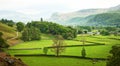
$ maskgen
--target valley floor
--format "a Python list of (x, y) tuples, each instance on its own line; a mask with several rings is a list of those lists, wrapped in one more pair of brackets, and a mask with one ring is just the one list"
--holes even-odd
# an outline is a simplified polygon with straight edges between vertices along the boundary
[[(61, 57), (59, 58), (55, 57), (39, 56), (19, 56), (20, 58), (30, 66), (55, 66), (53, 65), (60, 66), (69, 66), (67, 65), (72, 66), (104, 66), (106, 65), (106, 61), (100, 61), (100, 60), (94, 64), (93, 64), (92, 60), (83, 59), (77, 58), (61, 58)], [(86, 40), (85, 45), (89, 45), (90, 46), (85, 46), (86, 52), (86, 57), (89, 57), (94, 59), (95, 58), (105, 58), (105, 59), (110, 55), (109, 52), (110, 51), (112, 46), (116, 44), (119, 44), (120, 42), (120, 36), (86, 36), (85, 39)], [(51, 39), (47, 39), (45, 38), (39, 41), (36, 41), (26, 42), (10, 47), (8, 51), (6, 51), (12, 55), (23, 55), (40, 54), (44, 54), (43, 52), (43, 48), (46, 47), (52, 46), (53, 43)], [(81, 51), (83, 47), (84, 46), (80, 46), (83, 45), (81, 41), (82, 40), (81, 36), (79, 36), (73, 40), (65, 40), (65, 43), (70, 47), (66, 47), (65, 51), (60, 55), (73, 56), (80, 56), (81, 58)], [(48, 49), (48, 53), (46, 54), (51, 55), (55, 55), (53, 54), (55, 53), (50, 51), (52, 50)]]

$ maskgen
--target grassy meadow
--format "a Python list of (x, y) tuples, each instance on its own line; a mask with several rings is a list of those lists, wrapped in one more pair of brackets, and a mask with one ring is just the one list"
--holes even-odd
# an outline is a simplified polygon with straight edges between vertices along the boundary
[[(109, 52), (110, 51), (112, 46), (116, 44), (119, 44), (120, 42), (120, 38), (119, 36), (115, 37), (117, 36), (86, 36), (85, 39), (86, 40), (85, 45), (93, 44), (97, 44), (97, 43), (101, 44), (105, 44), (105, 45), (85, 46), (86, 52), (86, 57), (95, 58), (106, 58), (110, 55)], [(38, 56), (20, 56), (20, 58), (30, 66), (55, 66), (53, 65), (62, 66), (60, 65), (64, 66), (68, 66), (66, 65), (73, 66), (93, 66), (92, 61), (91, 60), (76, 58), (63, 58), (59, 57), (61, 58), (54, 57)], [(21, 43), (16, 45), (9, 48), (8, 53), (10, 53), (12, 55), (16, 55), (23, 54), (21, 55), (28, 54), (26, 55), (33, 54), (44, 54), (43, 52), (43, 48), (46, 47), (52, 46), (53, 42), (52, 39), (55, 37), (49, 37), (45, 35), (43, 35), (42, 38), (42, 40), (38, 41), (33, 41)], [(59, 55), (75, 56), (81, 56), (81, 51), (83, 47), (84, 46), (77, 46), (73, 47), (66, 47), (65, 51)], [(76, 38), (72, 40), (65, 40), (66, 45), (70, 46), (71, 45), (82, 45), (81, 39), (82, 41), (81, 35), (78, 35), (77, 38)], [(94, 66), (104, 66), (106, 65), (106, 61), (98, 61)], [(48, 48), (48, 53), (46, 54), (50, 55), (54, 55), (54, 53), (49, 49)], [(26, 50), (31, 48), (39, 48), (41, 49), (36, 49), (28, 50)]]

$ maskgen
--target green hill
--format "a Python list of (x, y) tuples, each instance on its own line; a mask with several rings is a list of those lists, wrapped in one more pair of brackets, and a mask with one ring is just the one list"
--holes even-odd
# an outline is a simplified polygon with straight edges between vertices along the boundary
[(18, 39), (11, 39), (15, 37), (16, 37), (16, 31), (14, 30), (17, 30), (13, 27), (10, 27), (5, 24), (0, 23), (0, 32), (4, 33), (3, 34), (3, 37), (8, 44), (11, 45), (15, 44), (19, 42), (21, 41)]
[(94, 17), (89, 20), (88, 20), (87, 24), (89, 25), (93, 25), (94, 27), (94, 25), (103, 26), (115, 26), (120, 25), (120, 13), (101, 13), (103, 14), (98, 14), (94, 16)]
[(104, 13), (92, 15), (82, 18), (80, 17), (76, 17), (71, 19), (67, 22), (65, 23), (71, 25), (75, 25), (88, 26), (120, 26), (120, 13), (110, 12), (108, 13)]
[(4, 36), (2, 37), (7, 40), (8, 39), (13, 37), (17, 34), (16, 33), (15, 29), (4, 24), (0, 23), (0, 32), (3, 32)]

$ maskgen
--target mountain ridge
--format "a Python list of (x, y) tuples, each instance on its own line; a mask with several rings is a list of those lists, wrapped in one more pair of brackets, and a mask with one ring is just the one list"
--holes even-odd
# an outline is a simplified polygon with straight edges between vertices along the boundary
[(106, 8), (98, 9), (87, 9), (81, 10), (74, 12), (63, 14), (58, 13), (60, 14), (57, 13), (56, 16), (52, 16), (51, 19), (51, 20), (54, 19), (53, 21), (57, 22), (57, 23), (61, 24), (65, 25), (63, 24), (70, 25), (89, 25), (85, 23), (88, 23), (89, 20), (89, 23), (91, 18), (92, 20), (94, 15), (95, 16), (99, 14), (110, 13), (120, 13), (120, 5), (118, 5), (113, 7), (108, 8), (104, 9)]

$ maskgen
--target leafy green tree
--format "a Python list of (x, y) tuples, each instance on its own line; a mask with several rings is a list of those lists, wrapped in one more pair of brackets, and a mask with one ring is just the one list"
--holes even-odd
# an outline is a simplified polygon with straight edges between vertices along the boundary
[(43, 22), (43, 18), (41, 18), (40, 21)]
[(107, 66), (120, 66), (120, 45), (117, 45), (113, 46), (111, 51), (109, 52), (113, 55), (112, 56), (108, 56), (110, 57), (107, 59), (109, 59), (107, 63)]
[(86, 51), (84, 47), (83, 47), (81, 51), (81, 54), (83, 58), (86, 57)]
[(31, 26), (32, 27), (27, 27), (23, 30), (22, 35), (22, 40), (26, 41), (39, 40), (41, 39), (40, 34), (40, 30), (36, 28)]
[(76, 37), (77, 36), (77, 32), (76, 29), (75, 29), (71, 27), (66, 27), (55, 23), (44, 21), (43, 22), (37, 21), (33, 21), (30, 23), (26, 25), (29, 26), (33, 26), (37, 28), (42, 32), (40, 33), (45, 33), (55, 35), (63, 35), (61, 36), (65, 39), (72, 39)]
[(32, 35), (31, 40), (40, 40), (41, 39), (40, 34), (41, 33), (40, 30), (34, 27), (31, 27), (30, 29), (31, 35), (31, 37)]
[(13, 27), (14, 24), (15, 26), (15, 22), (13, 22), (13, 20), (1, 19), (0, 22), (9, 26)]
[(102, 33), (100, 34), (105, 35), (110, 35), (110, 33), (106, 30), (104, 30), (100, 32)]
[(83, 47), (81, 51), (81, 54), (83, 58), (86, 57), (86, 51), (84, 47), (85, 47), (85, 43), (86, 39), (84, 34), (80, 37), (82, 38), (81, 42), (83, 43)]
[(1, 32), (0, 31), (0, 50), (3, 50), (1, 48), (5, 48), (9, 47), (9, 46), (2, 37), (3, 33)]
[(60, 56), (58, 55), (63, 52), (64, 50), (65, 52), (65, 46), (64, 48), (65, 45), (63, 37), (60, 35), (56, 35), (55, 39), (53, 41), (53, 47), (52, 45), (53, 49), (52, 47), (51, 51), (55, 52), (56, 56)]
[(49, 48), (45, 47), (43, 48), (43, 52), (46, 56), (47, 55), (48, 49)]
[(24, 23), (20, 22), (18, 22), (17, 24), (16, 22), (17, 29), (20, 33), (24, 28)]

